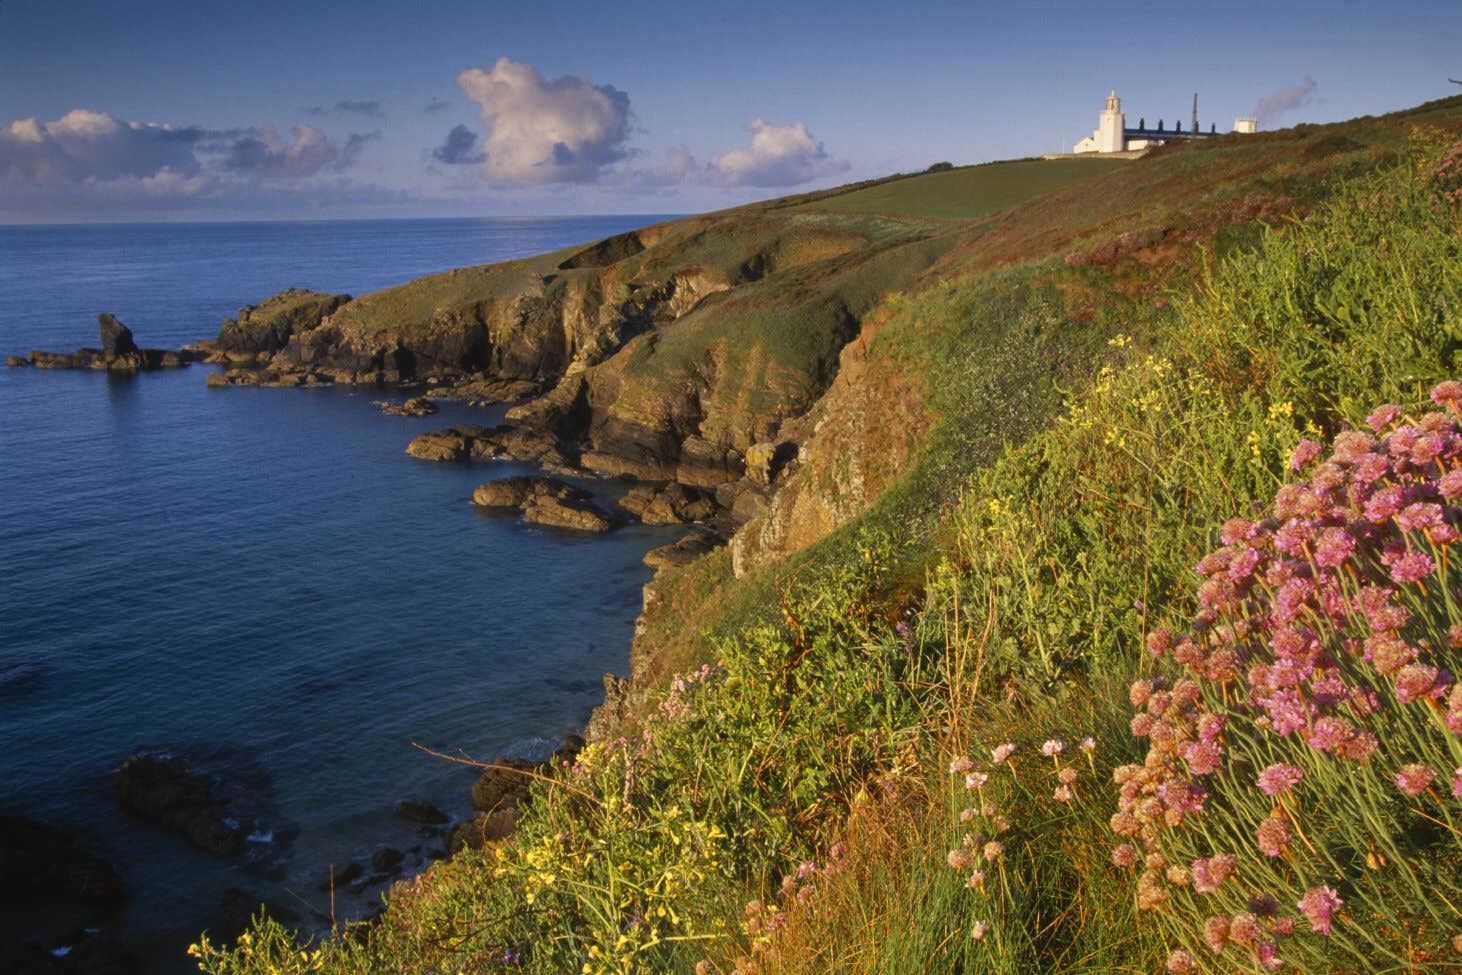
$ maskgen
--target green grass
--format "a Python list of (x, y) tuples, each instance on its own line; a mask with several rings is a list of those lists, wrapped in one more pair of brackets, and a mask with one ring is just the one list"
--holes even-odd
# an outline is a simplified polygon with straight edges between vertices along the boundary
[(1103, 175), (1128, 164), (1128, 160), (1085, 158), (1000, 162), (914, 176), (846, 194), (834, 196), (803, 205), (802, 209), (829, 212), (865, 213), (899, 217), (944, 220), (971, 220), (1003, 210), (1042, 194)]

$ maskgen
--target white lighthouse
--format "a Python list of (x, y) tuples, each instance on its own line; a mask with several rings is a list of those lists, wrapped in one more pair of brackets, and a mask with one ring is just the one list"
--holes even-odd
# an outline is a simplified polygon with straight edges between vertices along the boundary
[(1106, 101), (1100, 116), (1099, 129), (1094, 133), (1097, 144), (1097, 151), (1105, 153), (1122, 151), (1126, 148), (1124, 129), (1124, 116), (1121, 109), (1121, 102), (1113, 89)]

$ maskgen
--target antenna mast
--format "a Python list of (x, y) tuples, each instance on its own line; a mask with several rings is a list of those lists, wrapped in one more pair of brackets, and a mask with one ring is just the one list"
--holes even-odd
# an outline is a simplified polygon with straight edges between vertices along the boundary
[(1198, 99), (1198, 95), (1195, 91), (1193, 98), (1192, 119), (1192, 132), (1198, 132), (1198, 115), (1197, 111)]

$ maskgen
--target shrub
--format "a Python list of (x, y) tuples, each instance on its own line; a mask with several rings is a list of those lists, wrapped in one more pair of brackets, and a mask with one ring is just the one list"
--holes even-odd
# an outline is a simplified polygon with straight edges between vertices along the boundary
[(1231, 519), (1220, 532), (1223, 545), (1199, 562), (1199, 610), (1188, 633), (1152, 632), (1148, 648), (1168, 663), (1164, 673), (1132, 684), (1132, 733), (1150, 743), (1145, 763), (1117, 769), (1121, 800), (1111, 828), (1124, 838), (1112, 860), (1135, 871), (1138, 907), (1156, 911), (1180, 946), (1170, 958), (1170, 971), (1192, 971), (1198, 957), (1245, 955), (1265, 969), (1403, 971), (1458, 964), (1462, 895), (1462, 687), (1455, 675), (1462, 662), (1462, 548), (1462, 382), (1444, 382), (1431, 392), (1438, 409), (1413, 418), (1394, 405), (1380, 406), (1368, 419), (1375, 432), (1344, 430), (1322, 460), (1320, 444), (1302, 440), (1291, 463), (1309, 479), (1282, 486), (1263, 520)]

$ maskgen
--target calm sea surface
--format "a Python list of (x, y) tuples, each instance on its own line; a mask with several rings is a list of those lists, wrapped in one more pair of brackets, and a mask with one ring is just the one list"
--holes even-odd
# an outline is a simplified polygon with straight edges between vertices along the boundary
[[(0, 809), (60, 824), (117, 866), (134, 893), (122, 915), (95, 920), (146, 954), (156, 971), (174, 971), (188, 940), (214, 922), (223, 889), (235, 886), (283, 903), (328, 905), (313, 883), (327, 865), (365, 859), (386, 844), (408, 851), (408, 867), (438, 845), (392, 813), (399, 799), (420, 798), (465, 817), (473, 772), (424, 755), (410, 743), (487, 760), (505, 753), (541, 758), (584, 721), (600, 694), (602, 672), (623, 672), (645, 570), (640, 556), (676, 533), (637, 526), (588, 538), (476, 513), (467, 502), (477, 482), (526, 470), (514, 465), (431, 465), (404, 456), (403, 447), (417, 433), (463, 421), (494, 422), (495, 413), (452, 404), (425, 420), (383, 417), (371, 403), (380, 390), (205, 389), (208, 365), (132, 377), (0, 368)], [(656, 221), (650, 216), (539, 220), (478, 220), (0, 228), (0, 355), (97, 345), (96, 312), (114, 312), (146, 347), (172, 347), (215, 334), (222, 319), (286, 286), (361, 294), (426, 273), (554, 250)], [(245, 858), (194, 852), (183, 839), (123, 814), (112, 797), (111, 774), (130, 753), (144, 747), (177, 754), (243, 788), (272, 826)], [(11, 911), (0, 932), (32, 932), (63, 920)], [(379, 899), (378, 888), (336, 900), (340, 913), (358, 912)], [(611, 504), (616, 486), (590, 485)]]

